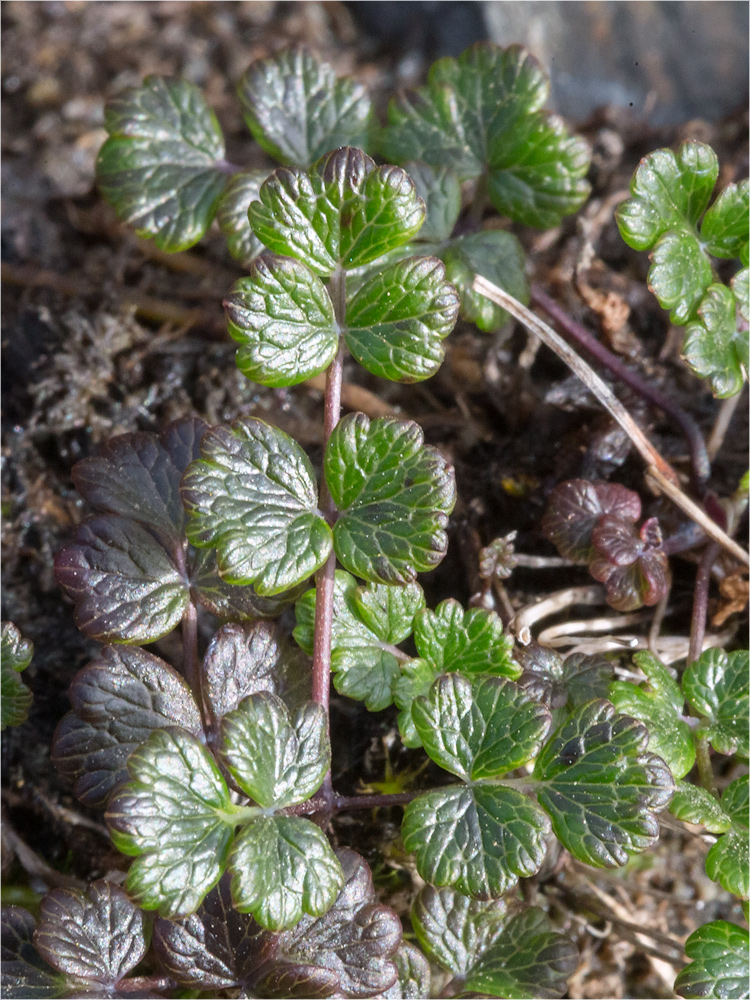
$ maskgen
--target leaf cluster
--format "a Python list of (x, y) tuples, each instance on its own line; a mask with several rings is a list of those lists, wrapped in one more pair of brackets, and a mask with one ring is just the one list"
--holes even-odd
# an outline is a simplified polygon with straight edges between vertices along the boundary
[(1, 683), (1, 710), (0, 729), (21, 724), (26, 720), (33, 698), (31, 691), (19, 676), (30, 664), (33, 656), (33, 644), (23, 636), (12, 622), (2, 622), (1, 627), (0, 677)]

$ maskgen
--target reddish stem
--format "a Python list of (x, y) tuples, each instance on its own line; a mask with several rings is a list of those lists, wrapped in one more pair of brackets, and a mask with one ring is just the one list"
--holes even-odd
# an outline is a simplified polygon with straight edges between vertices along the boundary
[(717, 542), (709, 542), (706, 546), (702, 555), (696, 575), (688, 657), (688, 665), (700, 657), (702, 650), (706, 627), (709, 590), (712, 567), (718, 556), (720, 548)]
[(324, 809), (330, 812), (337, 812), (345, 810), (364, 808), (388, 808), (405, 805), (425, 791), (421, 790), (399, 793), (344, 796), (333, 794), (327, 799), (322, 789), (313, 799), (288, 807), (284, 812), (288, 815), (305, 815), (319, 812)]

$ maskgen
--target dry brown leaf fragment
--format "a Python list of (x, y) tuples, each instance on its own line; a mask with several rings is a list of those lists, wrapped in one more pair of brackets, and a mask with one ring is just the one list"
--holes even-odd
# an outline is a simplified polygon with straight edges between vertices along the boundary
[(729, 616), (742, 612), (746, 608), (750, 594), (750, 585), (748, 579), (740, 573), (734, 573), (721, 580), (719, 586), (721, 598), (721, 603), (718, 609), (712, 617), (712, 626), (721, 627)]

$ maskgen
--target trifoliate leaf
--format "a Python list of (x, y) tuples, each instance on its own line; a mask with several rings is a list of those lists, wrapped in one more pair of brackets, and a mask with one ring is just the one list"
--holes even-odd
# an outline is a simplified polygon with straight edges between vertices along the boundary
[[(392, 703), (393, 685), (400, 672), (400, 662), (403, 656), (395, 646), (410, 634), (415, 613), (424, 605), (424, 594), (417, 583), (399, 587), (376, 584), (360, 588), (354, 578), (343, 570), (336, 570), (334, 581), (331, 662), (336, 690), (341, 694), (364, 701), (370, 711), (380, 711)], [(312, 588), (296, 604), (297, 626), (294, 632), (295, 639), (309, 655), (313, 650), (316, 590)]]
[(330, 909), (320, 917), (304, 916), (297, 925), (280, 936), (278, 954), (270, 969), (256, 984), (255, 995), (273, 998), (303, 998), (328, 996), (335, 992), (355, 998), (383, 995), (396, 981), (397, 950), (401, 941), (401, 923), (394, 911), (378, 903), (369, 868), (359, 855), (347, 848), (336, 852), (344, 874), (344, 884)]
[(364, 283), (347, 303), (345, 340), (353, 356), (371, 373), (394, 381), (411, 382), (421, 381), (435, 374), (444, 359), (443, 341), (453, 329), (458, 313), (459, 302), (456, 290), (445, 278), (445, 269), (442, 262), (433, 257), (411, 257), (381, 270)]
[(515, 884), (519, 877), (527, 877), (539, 870), (545, 855), (545, 839), (550, 830), (548, 818), (529, 797), (507, 787), (479, 784), (470, 787), (459, 786), (431, 791), (415, 799), (406, 806), (402, 827), (402, 835), (405, 849), (416, 854), (418, 872), (426, 881), (438, 886), (453, 886), (460, 892), (478, 899), (498, 898)]
[(574, 943), (564, 935), (554, 930), (551, 920), (543, 910), (533, 907), (522, 911), (509, 919), (491, 945), (483, 952), (468, 973), (464, 985), (464, 990), (494, 996), (500, 996), (515, 1000), (539, 1000), (543, 998), (560, 998), (567, 992), (568, 981), (578, 966), (578, 951)]
[(319, 917), (331, 907), (344, 880), (342, 869), (326, 837), (315, 824), (303, 817), (263, 816), (252, 821), (238, 834), (227, 865), (232, 874), (232, 895), (238, 911), (251, 913), (261, 926), (275, 931), (294, 926), (305, 912)]
[(264, 930), (247, 914), (240, 913), (234, 908), (230, 891), (230, 877), (226, 874), (206, 897), (196, 913), (178, 922), (159, 918), (154, 923), (154, 948), (161, 966), (183, 987), (200, 990), (222, 990), (251, 983), (254, 972), (275, 954), (276, 948), (275, 936)]
[(698, 305), (698, 317), (686, 327), (682, 355), (693, 370), (700, 376), (708, 379), (715, 397), (722, 398), (736, 395), (743, 386), (748, 368), (748, 331), (740, 328), (737, 315), (737, 301), (732, 291), (723, 284), (712, 284)]
[(426, 209), (426, 220), (419, 232), (419, 240), (438, 243), (449, 239), (461, 209), (461, 188), (459, 178), (454, 172), (446, 167), (433, 167), (423, 162), (408, 162), (404, 166), (415, 186), (417, 194), (424, 201)]
[(748, 739), (748, 713), (750, 700), (749, 657), (748, 650), (739, 650), (728, 654), (720, 649), (711, 649), (703, 652), (698, 660), (688, 665), (682, 677), (682, 689), (692, 708), (706, 720), (705, 734), (715, 749), (720, 753), (730, 755), (737, 753), (746, 758), (749, 754)]
[(18, 675), (28, 667), (33, 655), (33, 645), (30, 640), (24, 639), (18, 629), (10, 622), (2, 622), (0, 662), (1, 672), (1, 729), (20, 724), (26, 720), (33, 698), (32, 693)]
[(260, 595), (277, 594), (300, 583), (324, 563), (331, 549), (331, 530), (317, 509), (317, 492), (311, 463), (299, 445), (282, 431), (254, 417), (235, 422), (231, 429), (220, 427), (206, 433), (201, 446), (202, 459), (191, 464), (183, 478), (182, 495), (189, 518), (187, 536), (194, 545), (215, 547), (218, 551), (219, 570), (223, 578), (233, 584), (252, 583)]
[(414, 422), (383, 418), (371, 421), (361, 412), (343, 418), (331, 434), (326, 451), (324, 465), (327, 484), (340, 513), (334, 527), (334, 544), (337, 556), (346, 569), (365, 580), (389, 584), (411, 583), (418, 573), (434, 568), (442, 559), (447, 547), (446, 520), (455, 503), (455, 482), (452, 468), (435, 448), (423, 445), (422, 429)]
[(730, 183), (725, 187), (706, 213), (701, 225), (701, 237), (709, 253), (718, 258), (741, 258), (743, 251), (747, 252), (750, 228), (750, 186), (747, 179), (738, 183)]
[(212, 549), (198, 549), (191, 552), (189, 569), (191, 593), (196, 601), (221, 620), (236, 622), (276, 617), (282, 613), (285, 607), (297, 597), (300, 591), (299, 587), (271, 596), (260, 596), (251, 585), (232, 585), (219, 576), (216, 551)]
[(650, 250), (659, 238), (670, 231), (694, 231), (707, 206), (718, 176), (719, 167), (717, 157), (710, 147), (702, 143), (690, 141), (682, 144), (676, 153), (669, 149), (660, 149), (651, 153), (642, 160), (630, 184), (631, 197), (618, 207), (616, 216), (621, 235), (627, 244), (637, 250)]
[(371, 104), (365, 86), (350, 79), (337, 79), (332, 68), (301, 46), (294, 46), (272, 56), (252, 63), (238, 84), (238, 93), (246, 123), (258, 143), (275, 159), (306, 169), (324, 153), (345, 145), (362, 147), (366, 143)]
[(541, 783), (538, 792), (539, 803), (549, 813), (556, 836), (577, 859), (596, 867), (612, 867), (625, 864), (630, 856), (646, 849), (658, 838), (659, 828), (655, 814), (668, 805), (675, 785), (670, 771), (659, 757), (645, 752), (649, 734), (642, 724), (627, 716), (618, 714), (609, 702), (596, 700), (577, 709), (545, 746), (536, 761), (534, 777)]
[(85, 980), (92, 980), (101, 988), (111, 988), (142, 960), (147, 950), (146, 931), (143, 914), (119, 886), (100, 879), (84, 889), (56, 889), (47, 894), (42, 901), (38, 926), (34, 936), (35, 947), (46, 961), (65, 975)]
[(435, 63), (429, 73), (427, 85), (415, 93), (392, 100), (382, 143), (383, 155), (395, 161), (421, 160), (431, 165), (450, 167), (463, 179), (487, 172), (489, 196), (499, 212), (521, 223), (547, 228), (558, 224), (562, 216), (577, 209), (590, 190), (584, 179), (589, 160), (587, 145), (580, 139), (568, 135), (561, 120), (540, 110), (548, 97), (549, 83), (535, 59), (520, 46), (501, 47), (480, 43), (465, 51), (458, 59), (444, 58)]
[(325, 713), (321, 706), (310, 702), (299, 708), (292, 717), (284, 702), (274, 694), (263, 692), (246, 697), (238, 708), (224, 716), (221, 726), (221, 741), (218, 749), (224, 763), (240, 787), (260, 806), (281, 808), (309, 799), (321, 785), (330, 765), (330, 748), (327, 735)]
[(189, 602), (188, 582), (163, 548), (148, 531), (131, 520), (106, 514), (79, 525), (74, 541), (59, 552), (55, 560), (55, 579), (75, 602), (75, 621), (78, 628), (86, 634), (101, 641), (144, 643), (155, 641), (172, 631), (179, 623)]
[(258, 198), (260, 188), (270, 173), (266, 170), (253, 170), (234, 175), (230, 180), (218, 204), (216, 218), (219, 227), (226, 238), (230, 254), (246, 267), (265, 249), (253, 232), (248, 217), (249, 204)]
[(686, 954), (692, 961), (678, 973), (674, 986), (676, 994), (690, 1000), (711, 997), (731, 998), (737, 1000), (750, 996), (750, 977), (747, 970), (750, 960), (750, 939), (747, 930), (720, 919), (704, 925), (692, 933), (685, 943)]
[(129, 870), (125, 886), (132, 899), (145, 909), (156, 909), (162, 917), (182, 918), (195, 911), (208, 891), (217, 883), (224, 869), (232, 837), (231, 803), (227, 786), (211, 755), (196, 737), (180, 728), (156, 730), (128, 759), (128, 771), (131, 780), (113, 795), (105, 816), (114, 843), (123, 853), (136, 856)]
[(677, 783), (674, 795), (669, 808), (671, 813), (678, 819), (684, 822), (703, 825), (710, 833), (723, 833), (731, 828), (731, 819), (725, 812), (715, 797), (703, 788), (686, 782), (682, 781)]
[(422, 953), (415, 947), (407, 942), (403, 942), (393, 957), (393, 961), (397, 970), (398, 978), (394, 985), (380, 994), (384, 1000), (418, 1000), (431, 995), (431, 972), (429, 963)]
[(465, 977), (479, 958), (498, 936), (507, 918), (507, 906), (503, 900), (481, 901), (471, 899), (449, 888), (438, 888), (428, 885), (421, 889), (412, 907), (411, 920), (418, 940), (425, 953), (436, 963), (455, 976)]
[(748, 784), (748, 776), (744, 775), (731, 783), (724, 792), (721, 799), (721, 808), (731, 820), (731, 829), (717, 840), (710, 850), (706, 858), (706, 872), (711, 879), (720, 883), (725, 890), (746, 900), (750, 891), (750, 856), (749, 841), (750, 814)]
[(65, 996), (67, 992), (66, 979), (42, 959), (33, 943), (35, 921), (31, 913), (21, 907), (11, 905), (2, 907), (2, 928), (1, 951), (2, 957), (0, 982), (4, 996), (10, 1000), (20, 1000), (24, 998), (37, 998), (43, 1000)]
[(589, 563), (597, 554), (593, 541), (593, 532), (601, 516), (611, 514), (625, 521), (636, 522), (641, 516), (641, 501), (636, 493), (618, 484), (575, 479), (558, 484), (550, 495), (546, 512), (542, 520), (542, 532), (555, 545), (562, 556), (582, 565)]
[(523, 303), (528, 303), (529, 291), (525, 273), (525, 256), (520, 243), (515, 235), (501, 230), (489, 230), (458, 237), (452, 240), (440, 254), (446, 265), (446, 276), (459, 290), (461, 297), (461, 314), (462, 318), (477, 325), (482, 331), (493, 332), (499, 330), (508, 319), (508, 313), (485, 296), (473, 291), (473, 282), (476, 275), (481, 275)]
[(320, 276), (327, 277), (339, 267), (350, 270), (370, 262), (407, 242), (420, 229), (426, 211), (405, 171), (393, 166), (378, 166), (359, 149), (344, 147), (320, 158), (307, 173), (286, 168), (278, 168), (261, 187), (259, 200), (252, 202), (249, 211), (250, 223), (257, 237), (273, 252), (299, 259)]
[(200, 455), (200, 443), (209, 425), (197, 418), (183, 418), (169, 424), (158, 436), (151, 433), (137, 433), (118, 435), (107, 442), (100, 455), (78, 461), (72, 469), (72, 479), (79, 494), (91, 505), (104, 513), (118, 515), (136, 522), (158, 536), (168, 551), (172, 552), (183, 540), (185, 515), (179, 491), (180, 480), (188, 464)]
[(250, 265), (250, 275), (237, 281), (224, 301), (230, 336), (241, 345), (237, 352), (236, 363), (242, 373), (259, 384), (274, 387), (294, 385), (323, 371), (329, 366), (338, 349), (339, 329), (335, 321), (333, 305), (321, 280), (302, 263), (287, 257), (264, 255)]
[(732, 280), (731, 285), (739, 310), (740, 314), (745, 321), (750, 321), (750, 269), (745, 267), (737, 273)]
[(615, 681), (609, 686), (609, 697), (617, 710), (643, 722), (649, 731), (649, 750), (659, 755), (668, 765), (675, 779), (683, 778), (691, 769), (695, 761), (695, 746), (690, 728), (683, 719), (684, 697), (677, 682), (673, 679), (666, 668), (651, 653), (643, 652), (633, 656), (635, 664), (647, 675), (646, 685), (637, 685), (631, 682)]
[(473, 682), (460, 674), (449, 674), (438, 678), (427, 697), (419, 696), (412, 705), (412, 718), (427, 754), (443, 768), (467, 781), (499, 776), (520, 767), (536, 755), (549, 728), (551, 719), (547, 709), (531, 700), (519, 686), (504, 678), (484, 677)]
[(197, 88), (187, 81), (151, 76), (145, 79), (142, 86), (129, 89), (105, 107), (105, 126), (110, 136), (99, 152), (96, 170), (101, 192), (114, 206), (119, 218), (134, 226), (139, 235), (153, 238), (159, 248), (168, 252), (184, 250), (197, 243), (207, 230), (215, 214), (217, 204), (228, 178), (221, 168), (224, 155), (224, 140), (216, 117)]
[(156, 730), (175, 725), (199, 737), (202, 732), (201, 716), (190, 689), (181, 676), (165, 662), (140, 648), (124, 646), (110, 646), (104, 648), (94, 660), (75, 675), (69, 691), (73, 712), (65, 716), (55, 732), (51, 757), (57, 769), (75, 783), (74, 792), (88, 806), (103, 806), (112, 789), (127, 779), (126, 762), (131, 753)]

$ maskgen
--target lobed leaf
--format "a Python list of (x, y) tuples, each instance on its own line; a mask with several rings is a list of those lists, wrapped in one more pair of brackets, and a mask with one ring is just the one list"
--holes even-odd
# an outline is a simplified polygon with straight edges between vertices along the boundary
[(295, 600), (300, 588), (293, 588), (278, 595), (260, 596), (250, 584), (236, 585), (227, 582), (219, 576), (216, 551), (212, 549), (191, 550), (189, 571), (190, 575), (191, 593), (195, 601), (221, 620), (238, 622), (279, 616), (287, 604)]
[(413, 927), (419, 943), (430, 959), (455, 976), (463, 977), (467, 976), (479, 957), (486, 951), (501, 932), (507, 917), (507, 905), (503, 899), (487, 901), (474, 900), (449, 888), (438, 888), (428, 885), (422, 888), (413, 903), (411, 917)]
[(327, 446), (324, 463), (325, 476), (332, 497), (340, 512), (333, 532), (335, 552), (345, 569), (373, 583), (404, 584), (412, 582), (418, 573), (434, 568), (444, 556), (447, 546), (447, 518), (455, 503), (455, 482), (452, 468), (435, 448), (423, 445), (422, 431), (415, 423), (386, 417), (371, 421), (361, 412), (343, 418), (332, 433)]
[(411, 257), (380, 270), (367, 280), (347, 302), (345, 340), (353, 356), (371, 373), (391, 380), (410, 383), (423, 380), (435, 374), (444, 359), (443, 341), (453, 329), (458, 314), (459, 302), (456, 290), (445, 278), (446, 272), (442, 262), (432, 257)]
[(577, 859), (596, 867), (612, 867), (625, 864), (630, 856), (648, 848), (658, 838), (659, 828), (655, 813), (668, 806), (674, 787), (672, 775), (660, 757), (645, 752), (649, 734), (642, 724), (627, 716), (618, 714), (609, 702), (597, 700), (578, 708), (548, 742), (536, 760), (534, 776), (540, 783), (537, 799), (550, 816), (555, 835)]
[(305, 912), (318, 917), (331, 907), (344, 880), (342, 869), (326, 837), (314, 823), (304, 818), (276, 815), (259, 817), (246, 825), (237, 836), (228, 861), (228, 867), (232, 874), (232, 896), (237, 910), (251, 913), (262, 927), (276, 931), (295, 926)]
[(701, 236), (709, 253), (718, 258), (741, 258), (743, 254), (747, 254), (750, 226), (750, 185), (747, 179), (737, 183), (731, 183), (727, 185), (707, 211), (701, 225)]
[(750, 940), (747, 930), (723, 920), (718, 920), (705, 924), (692, 933), (685, 943), (686, 954), (692, 961), (679, 972), (674, 984), (675, 992), (684, 998), (703, 998), (708, 997), (731, 998), (747, 998), (750, 994), (750, 978), (748, 974), (748, 964), (750, 960)]
[(393, 166), (377, 166), (362, 150), (345, 147), (322, 156), (308, 172), (279, 167), (260, 188), (259, 200), (251, 203), (249, 210), (250, 223), (257, 237), (273, 252), (301, 260), (319, 276), (328, 277), (339, 267), (349, 270), (362, 266), (409, 241), (422, 225), (426, 211), (405, 171)]
[(508, 312), (473, 290), (473, 282), (476, 275), (481, 275), (523, 303), (529, 303), (529, 288), (525, 273), (525, 256), (520, 243), (514, 234), (500, 230), (488, 230), (453, 238), (440, 255), (445, 263), (447, 277), (457, 288), (461, 297), (461, 314), (462, 318), (477, 325), (482, 331), (493, 332), (498, 330), (508, 321)]
[(371, 103), (365, 87), (350, 79), (337, 79), (332, 68), (301, 46), (293, 46), (268, 58), (253, 62), (240, 80), (238, 93), (246, 123), (257, 142), (275, 159), (306, 169), (324, 153), (342, 146), (365, 146), (371, 110)]
[(393, 961), (397, 969), (398, 979), (391, 987), (380, 994), (385, 1000), (416, 1000), (429, 996), (431, 991), (431, 970), (428, 962), (422, 953), (415, 947), (407, 942), (403, 942), (393, 957)]
[(735, 395), (742, 389), (750, 366), (748, 352), (748, 334), (738, 321), (737, 310), (738, 303), (732, 291), (723, 284), (711, 284), (697, 307), (698, 316), (686, 327), (682, 355), (696, 374), (709, 380), (714, 395), (720, 399)]
[(208, 229), (226, 184), (226, 175), (222, 170), (225, 145), (218, 121), (198, 89), (188, 81), (149, 76), (140, 87), (130, 88), (105, 107), (105, 126), (110, 136), (99, 152), (96, 168), (99, 185), (105, 198), (112, 203), (119, 218), (134, 226), (139, 235), (153, 238), (159, 248), (168, 252), (184, 250), (198, 242)]
[(667, 233), (659, 239), (651, 255), (652, 264), (648, 273), (648, 286), (657, 298), (662, 308), (670, 310), (670, 321), (676, 325), (686, 325), (693, 316), (711, 283), (713, 275), (710, 262), (703, 250), (699, 238), (692, 232), (678, 231)]
[(236, 359), (239, 370), (250, 379), (262, 385), (277, 387), (294, 385), (323, 371), (330, 365), (338, 350), (339, 330), (335, 320), (333, 305), (321, 280), (302, 263), (287, 257), (265, 255), (250, 264), (250, 275), (237, 281), (224, 301), (230, 336), (240, 344)]
[(185, 917), (196, 910), (207, 893), (221, 878), (232, 839), (231, 803), (227, 786), (212, 757), (195, 736), (181, 729), (158, 729), (128, 759), (129, 782), (117, 790), (111, 799), (105, 816), (115, 846), (125, 854), (136, 855), (125, 884), (130, 897), (144, 908), (158, 910), (161, 916), (171, 918)]
[(192, 463), (183, 477), (182, 496), (189, 518), (187, 533), (190, 541), (199, 547), (211, 546), (217, 548), (219, 571), (224, 579), (233, 584), (252, 583), (261, 596), (277, 594), (300, 583), (324, 563), (331, 549), (331, 530), (318, 512), (314, 474), (309, 460), (299, 445), (283, 432), (258, 419), (247, 418), (233, 423), (232, 429), (220, 427), (208, 432), (202, 441), (202, 459)]
[(561, 555), (578, 564), (587, 564), (597, 555), (593, 540), (593, 532), (600, 517), (609, 514), (614, 515), (621, 520), (635, 522), (641, 517), (641, 503), (637, 494), (617, 484), (579, 479), (562, 482), (551, 492), (541, 526), (544, 534), (557, 548)]
[(682, 677), (682, 689), (692, 708), (704, 718), (705, 734), (717, 751), (728, 756), (737, 753), (746, 758), (750, 752), (748, 744), (748, 719), (750, 700), (750, 683), (747, 650), (740, 650), (729, 654), (719, 649), (711, 649), (703, 652), (698, 660), (688, 665)]
[(596, 698), (606, 698), (609, 684), (614, 672), (614, 663), (602, 655), (571, 654), (565, 658), (563, 665), (562, 682), (568, 694), (568, 705), (572, 708), (576, 708)]
[(2, 958), (0, 982), (4, 996), (11, 1000), (20, 1000), (24, 998), (55, 998), (64, 996), (67, 992), (65, 978), (42, 959), (33, 943), (35, 924), (33, 916), (20, 906), (2, 906), (1, 954)]
[(223, 717), (221, 725), (221, 741), (218, 748), (223, 762), (242, 790), (262, 807), (277, 809), (308, 800), (321, 785), (330, 765), (330, 748), (328, 740), (325, 713), (321, 706), (310, 702), (302, 706), (291, 716), (284, 702), (274, 694), (264, 691), (246, 697), (236, 709)]
[(711, 848), (706, 858), (706, 872), (711, 879), (720, 883), (725, 890), (746, 900), (750, 892), (750, 849), (748, 839), (748, 830), (750, 826), (750, 813), (748, 783), (748, 775), (744, 775), (731, 783), (724, 792), (721, 799), (721, 808), (731, 821), (731, 828)]
[(413, 161), (405, 164), (405, 169), (415, 185), (416, 192), (425, 204), (426, 214), (424, 223), (419, 232), (420, 241), (435, 242), (439, 243), (449, 239), (461, 210), (461, 186), (457, 174), (447, 167), (434, 167), (423, 162)]
[(34, 937), (35, 946), (43, 959), (66, 976), (95, 982), (101, 987), (112, 987), (139, 963), (147, 951), (146, 928), (143, 915), (119, 886), (99, 879), (83, 889), (54, 889), (42, 899), (39, 921)]
[[(343, 570), (336, 570), (334, 581), (331, 645), (331, 667), (336, 690), (341, 694), (364, 701), (370, 711), (379, 711), (389, 706), (393, 699), (393, 686), (400, 673), (400, 651), (393, 646), (410, 635), (415, 613), (424, 605), (424, 596), (420, 586), (414, 582), (401, 588), (378, 584), (358, 588), (356, 580)], [(313, 649), (316, 590), (311, 588), (296, 604), (297, 625), (293, 635), (304, 651), (311, 655)]]
[(746, 321), (750, 321), (750, 269), (744, 267), (736, 274), (732, 280), (731, 285), (741, 317)]
[(0, 661), (1, 675), (1, 720), (0, 729), (21, 724), (27, 719), (33, 698), (32, 693), (18, 675), (29, 666), (33, 655), (33, 645), (31, 641), (23, 638), (20, 632), (12, 622), (2, 622), (1, 631)]
[(701, 787), (683, 781), (677, 783), (674, 795), (669, 808), (671, 813), (678, 819), (684, 822), (703, 825), (710, 833), (723, 833), (731, 828), (731, 820), (713, 795)]
[(231, 177), (217, 207), (216, 219), (220, 229), (226, 238), (230, 254), (244, 266), (247, 266), (266, 249), (254, 234), (249, 222), (248, 211), (250, 203), (258, 198), (260, 188), (268, 176), (268, 170), (252, 170), (246, 172), (238, 173)]

